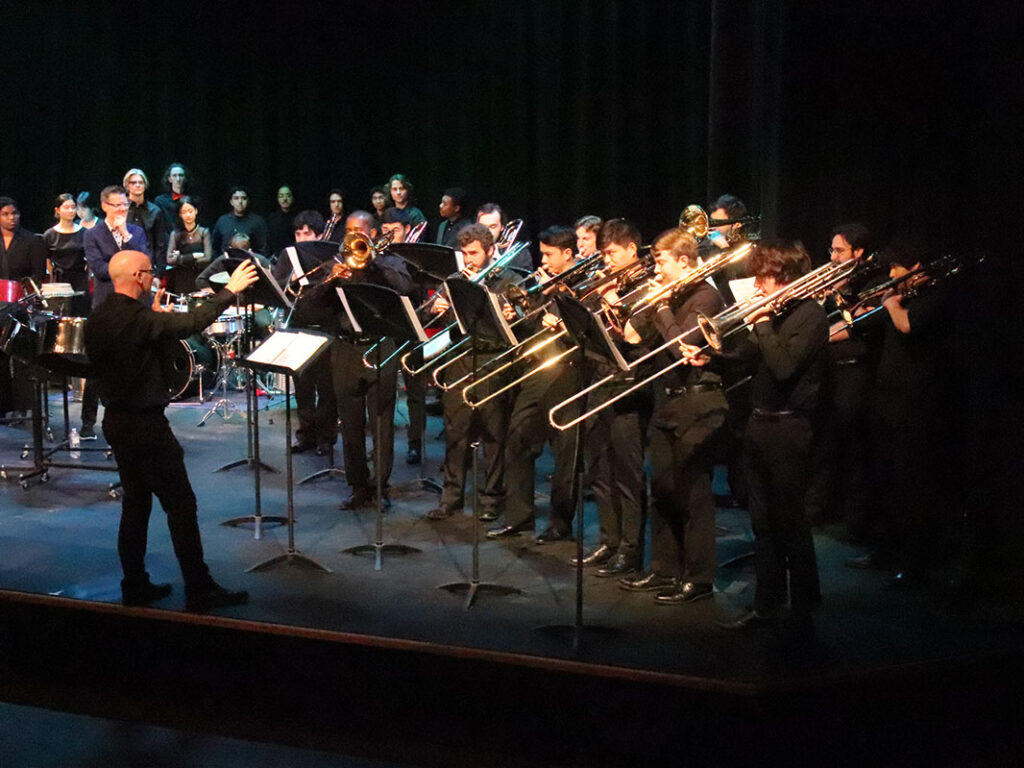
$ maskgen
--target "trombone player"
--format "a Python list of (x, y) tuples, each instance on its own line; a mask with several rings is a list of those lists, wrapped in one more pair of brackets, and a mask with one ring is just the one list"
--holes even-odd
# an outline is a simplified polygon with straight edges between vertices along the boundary
[[(443, 520), (462, 510), (467, 466), (472, 458), (471, 443), (478, 440), (483, 444), (485, 478), (478, 493), (481, 520), (496, 520), (503, 492), (504, 457), (503, 443), (508, 425), (508, 401), (503, 395), (474, 410), (464, 401), (460, 388), (453, 387), (444, 391), (442, 398), (446, 441), (442, 495), (438, 506), (427, 513), (426, 518), (434, 521)], [(472, 279), (488, 267), (495, 256), (494, 238), (490, 230), (482, 224), (474, 224), (461, 229), (456, 238), (464, 260), (463, 270), (449, 278)], [(470, 374), (473, 368), (473, 355), (465, 354), (453, 362), (449, 375), (457, 379)], [(430, 306), (435, 315), (443, 315), (451, 310), (450, 302), (441, 294)], [(477, 348), (477, 367), (482, 366), (497, 353), (492, 350)], [(499, 276), (486, 278), (491, 287), (505, 279)], [(496, 381), (492, 386), (499, 387), (504, 382)]]
[[(698, 365), (682, 365), (669, 372), (654, 385), (654, 411), (648, 432), (651, 469), (651, 554), (649, 570), (620, 578), (619, 586), (627, 591), (656, 592), (656, 604), (681, 605), (712, 597), (716, 562), (714, 501), (711, 484), (714, 442), (725, 422), (727, 406), (720, 375)], [(706, 279), (688, 283), (685, 277), (697, 267), (697, 239), (681, 228), (663, 232), (652, 244), (658, 286), (651, 289), (655, 300), (633, 314), (624, 328), (625, 342), (652, 347), (677, 338), (681, 345), (668, 347), (653, 360), (654, 367), (665, 367), (686, 354), (696, 353), (701, 335), (697, 327), (698, 312), (712, 317), (725, 307), (720, 293)], [(681, 287), (674, 290), (664, 288), (675, 284)]]
[[(810, 258), (799, 241), (759, 241), (746, 262), (760, 295), (778, 298), (744, 317), (750, 330), (737, 344), (731, 354), (756, 366), (750, 385), (752, 411), (744, 435), (743, 456), (748, 485), (750, 517), (755, 536), (756, 589), (753, 607), (731, 620), (719, 622), (724, 629), (745, 630), (778, 626), (786, 600), (788, 579), (793, 638), (814, 636), (811, 615), (821, 602), (820, 585), (811, 530), (804, 512), (811, 440), (827, 402), (829, 324), (823, 307), (812, 297), (801, 298), (797, 291), (788, 296), (785, 289), (810, 271)], [(693, 365), (707, 364), (709, 358), (700, 349), (682, 349)]]
[[(512, 406), (505, 446), (505, 495), (503, 510), (505, 524), (487, 532), (489, 538), (505, 538), (534, 528), (534, 465), (543, 448), (544, 442), (550, 440), (555, 456), (555, 465), (551, 489), (551, 508), (548, 527), (534, 539), (538, 545), (570, 538), (574, 513), (573, 494), (573, 452), (575, 437), (574, 431), (553, 431), (547, 419), (548, 410), (580, 387), (579, 370), (571, 365), (552, 365), (541, 373), (526, 380), (520, 385)], [(561, 275), (574, 266), (575, 232), (570, 227), (552, 226), (538, 235), (542, 264), (535, 274), (539, 280), (546, 282)], [(549, 345), (534, 359), (528, 359), (526, 364), (543, 365), (566, 347)], [(547, 313), (524, 331), (529, 335), (542, 325), (551, 328), (560, 322), (555, 315)], [(541, 291), (532, 296), (528, 310), (540, 309), (548, 301)]]

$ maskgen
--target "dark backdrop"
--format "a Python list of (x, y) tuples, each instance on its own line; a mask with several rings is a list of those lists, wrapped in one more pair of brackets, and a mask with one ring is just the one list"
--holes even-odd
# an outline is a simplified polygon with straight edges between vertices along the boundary
[(277, 185), (290, 183), (303, 206), (324, 207), (328, 189), (338, 184), (346, 191), (346, 209), (368, 205), (368, 189), (399, 170), (410, 176), (431, 219), (443, 188), (461, 183), (480, 201), (497, 200), (534, 230), (588, 213), (634, 218), (648, 240), (676, 220), (684, 205), (734, 191), (765, 216), (764, 232), (803, 238), (820, 260), (833, 223), (861, 217), (884, 239), (896, 230), (914, 228), (962, 237), (964, 206), (973, 206), (1012, 164), (1003, 123), (1012, 72), (1000, 67), (1018, 23), (977, 4), (946, 9), (934, 3), (603, 0), (450, 2), (403, 1), (382, 3), (334, 3), (328, 12), (297, 4), (208, 3), (180, 12), (171, 3), (4, 3), (4, 130), (0, 191), (20, 199), (28, 227), (49, 226), (54, 194), (118, 182), (128, 167), (143, 166), (155, 183), (170, 160), (185, 162), (194, 172), (208, 221), (227, 209), (227, 187), (236, 181), (250, 185), (256, 211), (269, 211)]
[[(40, 230), (51, 224), (53, 195), (118, 182), (127, 168), (141, 165), (156, 182), (170, 160), (188, 164), (206, 201), (202, 218), (208, 222), (227, 209), (228, 185), (247, 183), (258, 212), (271, 210), (277, 185), (290, 183), (301, 205), (324, 208), (329, 187), (344, 187), (347, 210), (368, 206), (369, 189), (400, 170), (415, 182), (421, 207), (433, 221), (442, 189), (457, 184), (470, 188), (476, 202), (495, 200), (528, 222), (527, 233), (589, 213), (633, 218), (648, 240), (675, 222), (683, 206), (733, 191), (764, 216), (763, 234), (802, 238), (818, 262), (823, 260), (833, 224), (862, 218), (883, 242), (898, 231), (926, 232), (943, 250), (989, 245), (993, 265), (1018, 236), (1018, 207), (1007, 194), (1018, 176), (1020, 10), (1013, 4), (906, 2), (789, 2), (762, 0), (491, 0), (487, 2), (342, 2), (325, 5), (239, 3), (3, 3), (1, 192), (21, 200), (26, 226)], [(993, 475), (975, 506), (988, 509), (1015, 492), (1021, 477), (1019, 442), (1009, 443), (1006, 425), (1018, 424), (1020, 323), (1015, 278), (992, 267), (999, 280), (978, 281), (950, 319), (949, 371), (962, 396), (949, 406), (951, 462), (967, 480)]]

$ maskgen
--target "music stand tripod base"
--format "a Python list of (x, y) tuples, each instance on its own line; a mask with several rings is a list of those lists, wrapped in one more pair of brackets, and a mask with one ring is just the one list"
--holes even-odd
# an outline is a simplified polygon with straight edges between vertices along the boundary
[(438, 589), (444, 590), (454, 594), (466, 594), (465, 608), (469, 609), (474, 605), (476, 597), (480, 592), (496, 594), (503, 597), (522, 594), (521, 589), (505, 585), (483, 582), (455, 582), (438, 586)]
[(268, 569), (278, 564), (283, 563), (287, 565), (300, 565), (310, 569), (319, 570), (328, 573), (333, 573), (331, 569), (321, 564), (309, 557), (296, 550), (291, 550), (254, 565), (246, 569), (247, 573)]
[(375, 563), (374, 570), (381, 571), (383, 564), (383, 554), (405, 555), (422, 553), (422, 550), (408, 545), (400, 544), (391, 544), (375, 543), (353, 546), (340, 551), (345, 554), (359, 555), (373, 552), (375, 556)]
[[(250, 457), (245, 457), (240, 459), (232, 461), (213, 470), (215, 472), (227, 471), (238, 467), (245, 466), (251, 469), (257, 463), (255, 459)], [(281, 471), (261, 460), (258, 462), (261, 469), (273, 473), (279, 473)]]

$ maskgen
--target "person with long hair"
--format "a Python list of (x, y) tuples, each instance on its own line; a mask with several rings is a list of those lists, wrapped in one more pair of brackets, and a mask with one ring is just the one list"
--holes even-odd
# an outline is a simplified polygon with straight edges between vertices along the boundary
[(173, 293), (188, 293), (196, 290), (196, 277), (212, 260), (212, 240), (209, 230), (198, 223), (199, 207), (197, 199), (187, 195), (179, 199), (179, 224), (171, 234), (169, 241), (166, 261), (169, 268), (167, 275), (167, 289)]
[(389, 181), (389, 187), (390, 195), (395, 207), (406, 212), (409, 217), (411, 227), (415, 227), (426, 221), (426, 217), (419, 208), (414, 205), (415, 199), (414, 190), (412, 184), (404, 174), (399, 173), (392, 176)]
[(76, 316), (85, 316), (88, 312), (90, 300), (88, 292), (88, 270), (85, 258), (84, 229), (82, 224), (76, 222), (77, 205), (75, 197), (69, 193), (62, 193), (56, 197), (54, 213), (58, 222), (43, 233), (43, 240), (47, 249), (48, 272), (54, 282), (70, 283), (72, 289), (82, 294), (73, 298), (70, 305), (72, 314)]

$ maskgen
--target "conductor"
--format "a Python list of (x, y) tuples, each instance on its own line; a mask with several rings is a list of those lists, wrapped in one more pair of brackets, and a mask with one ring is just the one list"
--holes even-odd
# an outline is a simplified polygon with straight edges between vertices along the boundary
[(155, 274), (148, 256), (138, 251), (127, 250), (116, 253), (108, 265), (114, 292), (93, 310), (85, 329), (86, 352), (95, 371), (105, 412), (102, 429), (117, 460), (124, 493), (117, 547), (123, 571), (122, 598), (123, 605), (147, 605), (171, 595), (171, 584), (152, 584), (144, 564), (153, 494), (157, 496), (165, 512), (174, 549), (184, 578), (186, 609), (197, 611), (246, 603), (247, 592), (226, 590), (213, 580), (205, 563), (197, 520), (197, 503), (184, 466), (183, 450), (171, 430), (164, 411), (172, 395), (164, 379), (170, 351), (185, 338), (206, 328), (240, 292), (257, 280), (256, 270), (248, 260), (235, 270), (225, 288), (193, 312), (185, 314), (161, 311), (162, 289), (155, 294), (151, 309), (139, 301), (140, 296), (149, 295)]

